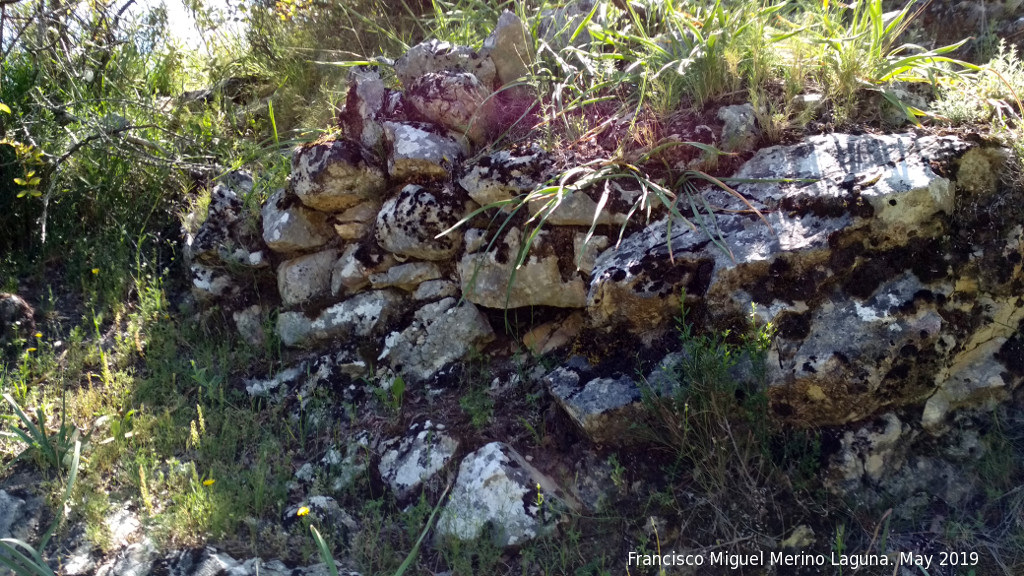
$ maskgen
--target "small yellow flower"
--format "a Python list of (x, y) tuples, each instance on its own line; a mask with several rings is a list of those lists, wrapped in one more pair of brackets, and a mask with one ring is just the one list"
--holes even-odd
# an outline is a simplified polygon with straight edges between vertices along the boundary
[(38, 339), (43, 337), (43, 334), (40, 332), (36, 332), (34, 336)]
[(98, 275), (100, 270), (99, 268), (95, 268), (91, 270), (93, 275)]
[(33, 347), (31, 347), (27, 349), (27, 352), (36, 352), (37, 350), (37, 348)]
[(203, 485), (205, 486), (209, 486), (213, 485), (216, 481), (215, 479), (208, 479), (203, 481)]
[(298, 510), (296, 514), (301, 517), (309, 514), (310, 510), (307, 506), (303, 506), (298, 509)]

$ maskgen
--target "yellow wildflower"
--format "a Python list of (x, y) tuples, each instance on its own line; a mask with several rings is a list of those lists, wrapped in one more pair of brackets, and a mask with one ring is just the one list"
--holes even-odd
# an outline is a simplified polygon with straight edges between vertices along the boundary
[(99, 274), (100, 269), (98, 268), (93, 268), (92, 270), (92, 274), (97, 275)]
[(44, 335), (40, 332), (36, 332), (34, 336), (37, 338), (42, 338), (43, 336)]
[(203, 485), (205, 486), (209, 486), (213, 485), (216, 481), (215, 479), (208, 479), (203, 481)]
[(306, 515), (309, 514), (310, 510), (307, 506), (303, 506), (298, 509), (298, 510), (296, 514), (301, 517)]
[(27, 352), (36, 352), (37, 350), (37, 348), (33, 347), (31, 347), (27, 349)]

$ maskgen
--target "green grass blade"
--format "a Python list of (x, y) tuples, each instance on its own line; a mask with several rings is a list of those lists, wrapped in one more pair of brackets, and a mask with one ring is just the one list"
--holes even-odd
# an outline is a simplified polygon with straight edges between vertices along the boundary
[(329, 576), (338, 576), (338, 570), (334, 559), (326, 542), (319, 532), (313, 525), (309, 526), (318, 549), (321, 559), (325, 564), (328, 570)]
[(429, 532), (451, 486), (449, 485), (443, 492), (439, 498), (425, 526), (414, 545), (403, 562), (393, 576), (402, 576), (412, 565), (415, 561), (422, 543)]

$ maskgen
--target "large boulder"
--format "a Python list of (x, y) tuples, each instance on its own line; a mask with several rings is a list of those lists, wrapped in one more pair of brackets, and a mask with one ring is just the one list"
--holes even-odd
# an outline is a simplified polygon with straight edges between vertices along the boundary
[(345, 139), (335, 140), (325, 139), (298, 148), (293, 156), (290, 189), (306, 206), (323, 212), (339, 212), (368, 200), (378, 199), (387, 184), (387, 179), (377, 160), (370, 151), (357, 142)]
[[(855, 136), (835, 134), (813, 137), (798, 145), (763, 148), (737, 172), (735, 179), (764, 179), (765, 183), (741, 184), (735, 189), (761, 211), (768, 224), (750, 213), (750, 206), (720, 189), (707, 190), (708, 203), (732, 212), (694, 215), (689, 221), (663, 219), (624, 239), (617, 249), (606, 251), (597, 258), (588, 295), (588, 310), (595, 326), (627, 325), (639, 333), (663, 325), (679, 311), (679, 295), (684, 291), (692, 305), (705, 301), (717, 310), (736, 310), (738, 303), (749, 310), (751, 293), (757, 301), (780, 299), (791, 302), (805, 299), (828, 288), (824, 280), (838, 276), (828, 270), (828, 261), (841, 253), (845, 261), (834, 263), (843, 269), (856, 262), (857, 245), (876, 251), (912, 244), (920, 246), (943, 231), (943, 214), (952, 213), (954, 186), (949, 179), (934, 172), (930, 162), (948, 159), (968, 146), (956, 139), (912, 136)], [(741, 303), (732, 297), (740, 290), (749, 295)], [(836, 270), (847, 277), (849, 269)]]

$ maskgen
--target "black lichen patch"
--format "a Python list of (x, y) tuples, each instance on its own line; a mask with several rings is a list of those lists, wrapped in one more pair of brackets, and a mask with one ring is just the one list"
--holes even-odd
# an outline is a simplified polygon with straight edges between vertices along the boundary
[(811, 324), (811, 320), (809, 314), (786, 311), (780, 314), (775, 321), (778, 336), (787, 340), (800, 341), (804, 340), (810, 334)]
[(809, 301), (822, 292), (822, 288), (827, 285), (828, 275), (825, 269), (816, 267), (808, 269), (800, 265), (795, 266), (784, 257), (778, 257), (769, 265), (767, 273), (756, 279), (749, 291), (755, 303), (767, 305), (777, 300), (792, 304), (796, 301)]
[(917, 278), (926, 283), (946, 277), (948, 266), (940, 240), (922, 239), (914, 239), (904, 246), (886, 252), (872, 251), (865, 251), (858, 257), (842, 283), (843, 291), (857, 298), (867, 299), (885, 282), (908, 270), (912, 271)]
[(999, 351), (995, 354), (995, 358), (1003, 364), (1015, 377), (1020, 378), (1024, 377), (1024, 320), (1018, 326), (1017, 332), (1002, 345)]
[(780, 209), (795, 217), (802, 217), (809, 214), (822, 218), (839, 218), (846, 214), (850, 214), (857, 217), (870, 218), (874, 216), (874, 208), (858, 193), (851, 190), (849, 194), (838, 196), (822, 196), (796, 195), (783, 198), (779, 205)]

